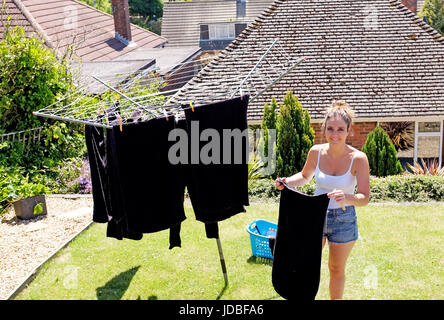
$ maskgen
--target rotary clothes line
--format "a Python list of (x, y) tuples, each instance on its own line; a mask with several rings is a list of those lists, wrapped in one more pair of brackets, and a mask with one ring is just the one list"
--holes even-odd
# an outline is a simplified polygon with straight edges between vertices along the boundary
[[(279, 44), (279, 40), (275, 39), (270, 45), (254, 44), (263, 48), (253, 61), (257, 61), (250, 70), (239, 72), (234, 76), (214, 79), (209, 74), (215, 58), (194, 59), (171, 67), (167, 70), (151, 66), (127, 73), (122, 72), (111, 76), (83, 75), (76, 80), (76, 90), (58, 98), (54, 103), (33, 113), (38, 116), (59, 120), (101, 127), (111, 129), (114, 124), (111, 119), (115, 119), (121, 125), (132, 122), (136, 118), (144, 121), (158, 117), (183, 117), (184, 109), (226, 100), (239, 96), (248, 95), (251, 102), (271, 87), (304, 61), (306, 58), (297, 58), (287, 53), (285, 49)], [(239, 55), (251, 58), (254, 51), (248, 47), (239, 49)]]
[[(85, 124), (85, 135), (97, 143), (89, 143), (93, 161), (99, 167), (91, 169), (105, 186), (97, 187), (102, 195), (96, 195), (94, 199), (104, 211), (96, 216), (102, 222), (108, 222), (107, 235), (120, 239), (125, 237), (136, 240), (142, 237), (141, 233), (151, 229), (138, 229), (137, 223), (131, 227), (133, 219), (132, 213), (123, 214), (120, 208), (131, 208), (132, 195), (126, 190), (132, 190), (122, 172), (131, 171), (132, 163), (125, 160), (125, 151), (140, 150), (138, 146), (133, 144), (137, 139), (127, 138), (127, 133), (139, 130), (148, 130), (142, 123), (146, 122), (154, 127), (161, 121), (169, 123), (158, 132), (168, 132), (168, 128), (174, 120), (176, 127), (180, 127), (180, 120), (192, 119), (194, 111), (205, 110), (210, 105), (229, 100), (238, 95), (251, 102), (272, 86), (306, 59), (295, 58), (286, 53), (276, 39), (266, 49), (253, 68), (246, 74), (240, 74), (234, 79), (225, 78), (213, 81), (212, 85), (217, 88), (217, 92), (205, 93), (209, 82), (202, 83), (192, 80), (205, 73), (207, 61), (191, 61), (176, 66), (173, 72), (166, 73), (158, 69), (142, 69), (135, 73), (119, 74), (105, 80), (93, 75), (94, 82), (87, 78), (79, 80), (77, 90), (59, 99), (51, 105), (33, 113), (38, 116), (76, 123)], [(228, 283), (225, 261), (218, 233), (217, 221), (204, 221), (208, 238), (216, 238), (225, 282)], [(180, 221), (185, 216), (176, 208), (174, 219), (167, 224), (170, 228), (170, 247), (180, 244)], [(205, 199), (199, 196), (199, 192), (206, 192), (202, 188), (191, 196), (197, 219), (204, 211), (199, 206), (206, 206)], [(233, 215), (241, 211), (241, 204), (227, 210)], [(190, 171), (195, 173), (206, 169), (191, 167)], [(169, 144), (164, 140), (165, 144), (154, 150), (163, 150)], [(250, 52), (249, 48), (243, 48), (246, 57)], [(248, 188), (248, 180), (241, 185)], [(153, 132), (147, 137), (157, 137)], [(239, 118), (246, 121), (246, 106), (245, 117)], [(129, 144), (136, 149), (128, 149)], [(151, 184), (147, 180), (145, 186)], [(94, 131), (93, 128), (103, 129)], [(137, 176), (139, 172), (132, 172)], [(180, 203), (180, 199), (173, 203)], [(200, 184), (194, 181), (195, 186)], [(120, 193), (116, 191), (120, 187)], [(220, 197), (214, 200), (220, 201)]]
[[(200, 157), (197, 162), (192, 160), (193, 133), (199, 137), (208, 128), (222, 137), (225, 130), (247, 133), (247, 118), (248, 96), (245, 96), (194, 108), (185, 112), (185, 119), (177, 121), (173, 118), (157, 118), (146, 121), (126, 124), (121, 131), (119, 124), (108, 130), (92, 126), (84, 127), (90, 161), (94, 204), (93, 221), (100, 223), (107, 223), (107, 236), (121, 240), (125, 238), (141, 241), (144, 233), (151, 233), (169, 229), (170, 233), (170, 249), (181, 246), (180, 232), (182, 223), (186, 218), (184, 210), (184, 193), (187, 188), (196, 219), (204, 223), (207, 238), (216, 239), (224, 280), (228, 284), (227, 271), (218, 229), (218, 222), (229, 218), (241, 212), (246, 212), (245, 207), (249, 205), (248, 194), (248, 154), (249, 140), (247, 134), (241, 142), (241, 162), (235, 162), (236, 139), (232, 139), (229, 149), (225, 144), (227, 140), (220, 139), (214, 149), (220, 150), (216, 163), (203, 164)], [(170, 151), (175, 142), (170, 140), (170, 133), (175, 129), (183, 130), (187, 137), (182, 149), (185, 155), (183, 163), (172, 163)], [(199, 141), (197, 152), (198, 156), (207, 142)], [(193, 126), (196, 122), (200, 126), (194, 133)]]

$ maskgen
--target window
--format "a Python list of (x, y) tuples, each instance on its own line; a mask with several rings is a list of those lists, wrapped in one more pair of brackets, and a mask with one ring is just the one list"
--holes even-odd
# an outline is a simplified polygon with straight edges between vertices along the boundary
[(223, 39), (234, 39), (235, 37), (235, 25), (233, 24), (210, 24), (209, 27), (209, 38), (210, 40)]
[(417, 161), (421, 158), (434, 158), (438, 160), (441, 167), (442, 161), (441, 157), (442, 151), (442, 122), (432, 121), (434, 122), (416, 122), (415, 127), (415, 145), (414, 160)]

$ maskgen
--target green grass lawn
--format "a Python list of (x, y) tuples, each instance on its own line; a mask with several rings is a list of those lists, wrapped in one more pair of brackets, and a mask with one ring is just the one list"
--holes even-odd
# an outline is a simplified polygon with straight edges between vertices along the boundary
[[(220, 236), (228, 270), (229, 285), (225, 288), (220, 264), (216, 241), (205, 237), (204, 224), (196, 221), (190, 204), (186, 206), (187, 219), (182, 225), (182, 247), (169, 250), (168, 231), (145, 235), (141, 241), (125, 240), (120, 241), (106, 237), (106, 224), (94, 224), (41, 268), (35, 279), (16, 299), (157, 299), (161, 300), (202, 299), (281, 299), (274, 290), (271, 281), (271, 260), (253, 258), (248, 234), (245, 230), (246, 225), (253, 220), (259, 218), (277, 222), (278, 203), (254, 202), (246, 211), (220, 223)], [(357, 208), (358, 222), (361, 239), (357, 241), (348, 261), (344, 299), (444, 299), (444, 247), (442, 243), (444, 236), (444, 203), (396, 205), (373, 205)], [(328, 245), (325, 246), (323, 256), (320, 287), (316, 299), (329, 299), (328, 286)]]

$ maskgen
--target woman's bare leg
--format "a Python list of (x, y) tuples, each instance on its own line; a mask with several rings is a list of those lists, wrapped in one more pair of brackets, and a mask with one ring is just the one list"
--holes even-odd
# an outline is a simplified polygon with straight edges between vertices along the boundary
[(338, 299), (342, 299), (344, 289), (345, 279), (345, 274), (346, 262), (349, 255), (356, 241), (345, 243), (329, 243), (329, 258), (328, 265), (330, 273), (330, 298), (333, 300)]

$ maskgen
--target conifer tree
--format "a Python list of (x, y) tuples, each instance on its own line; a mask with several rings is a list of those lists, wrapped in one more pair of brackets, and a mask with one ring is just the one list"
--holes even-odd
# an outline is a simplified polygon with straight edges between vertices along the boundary
[(277, 118), (277, 139), (276, 156), (277, 160), (276, 167), (276, 172), (278, 176), (289, 176), (301, 171), (305, 163), (308, 152), (312, 146), (314, 141), (314, 131), (310, 126), (310, 117), (307, 110), (303, 110), (302, 105), (296, 96), (289, 90), (283, 100), (283, 103), (280, 107), (280, 112)]
[(427, 23), (433, 28), (441, 34), (444, 35), (444, 0), (425, 0), (424, 4), (421, 10), (417, 15), (421, 18), (426, 18)]
[(391, 141), (388, 135), (380, 126), (376, 126), (376, 128), (368, 134), (367, 139), (361, 150), (366, 154), (369, 162), (370, 174), (380, 177), (382, 176), (395, 175), (401, 173), (403, 169), (400, 162), (397, 157), (397, 152), (395, 147)]
[[(269, 152), (268, 148), (269, 130), (272, 129), (276, 129), (276, 122), (277, 116), (276, 114), (277, 104), (276, 100), (273, 96), (271, 103), (271, 105), (268, 103), (265, 104), (264, 109), (264, 113), (262, 121), (261, 128), (263, 130), (264, 136), (264, 157), (268, 157)], [(270, 153), (274, 152), (270, 149)]]
[(277, 132), (276, 165), (276, 175), (284, 177), (292, 175), (295, 173), (296, 145), (298, 145), (298, 137), (291, 117), (291, 113), (290, 106), (284, 104), (280, 106), (280, 112), (277, 118)]

